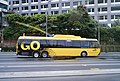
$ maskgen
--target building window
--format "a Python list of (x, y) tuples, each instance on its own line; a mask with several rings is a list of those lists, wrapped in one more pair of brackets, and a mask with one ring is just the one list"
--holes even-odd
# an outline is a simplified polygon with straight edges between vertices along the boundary
[(8, 7), (9, 6), (1, 3), (0, 4), (0, 8), (7, 9)]
[(28, 3), (28, 0), (22, 0), (22, 3)]
[(99, 20), (104, 20), (104, 16), (99, 16)]
[(37, 4), (36, 6), (31, 6), (31, 9), (38, 9), (38, 8)]
[(98, 12), (102, 12), (107, 11), (107, 7), (102, 7), (104, 8), (98, 8)]
[(45, 12), (41, 12), (41, 14), (45, 14)]
[(70, 2), (64, 2), (66, 3), (62, 3), (62, 7), (69, 6), (70, 6)]
[(111, 19), (114, 19), (114, 15), (111, 15)]
[(93, 20), (94, 18), (94, 16), (90, 16), (92, 17)]
[(40, 0), (43, 1), (49, 1), (47, 0)]
[(31, 15), (34, 15), (34, 13), (31, 13)]
[(120, 6), (114, 6), (116, 7), (111, 7), (111, 11), (116, 11), (120, 10)]
[(73, 1), (73, 6), (77, 6), (82, 5), (82, 1), (75, 1), (74, 3)]
[(41, 8), (48, 8), (48, 5), (46, 3), (45, 5), (41, 5)]
[(103, 17), (105, 18), (106, 19), (107, 19), (107, 15)]
[(115, 0), (115, 2), (120, 2), (120, 0)]
[(13, 4), (19, 4), (19, 1), (13, 1)]
[(68, 13), (70, 11), (68, 10), (62, 10), (62, 13)]
[(93, 4), (94, 4), (94, 0), (86, 0), (85, 3), (86, 5)]
[(23, 17), (24, 16), (28, 15), (28, 13), (22, 13)]
[(9, 5), (11, 5), (11, 2), (9, 2)]
[(59, 7), (59, 6), (58, 2), (57, 4), (51, 4), (51, 7)]
[(114, 2), (114, 0), (111, 0), (111, 2)]
[(31, 13), (31, 15), (35, 15), (39, 13)]
[(106, 20), (107, 19), (107, 15), (103, 16), (99, 16), (99, 20)]
[(22, 7), (22, 10), (28, 10), (28, 6), (24, 6), (26, 7)]
[(107, 3), (107, 0), (98, 0), (98, 2), (99, 4), (103, 3)]
[(19, 7), (15, 7), (14, 9), (13, 7), (13, 11), (19, 11)]
[(112, 3), (116, 2), (120, 2), (120, 0), (111, 0), (111, 2), (114, 2)]
[(111, 19), (120, 19), (120, 15), (111, 15)]
[(88, 12), (94, 12), (94, 8), (88, 8)]
[(31, 0), (31, 2), (38, 2), (38, 0)]
[(58, 14), (58, 11), (51, 11), (51, 13), (52, 15), (57, 14)]
[(115, 19), (120, 19), (120, 15), (115, 15)]
[(49, 1), (47, 0), (40, 0), (43, 1)]

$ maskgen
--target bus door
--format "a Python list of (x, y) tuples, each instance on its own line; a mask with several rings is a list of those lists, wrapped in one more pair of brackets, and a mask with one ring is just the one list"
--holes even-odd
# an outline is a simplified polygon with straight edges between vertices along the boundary
[(75, 50), (72, 45), (72, 40), (66, 40), (66, 47), (65, 52), (66, 50), (66, 56), (74, 56), (75, 51), (73, 50)]
[(100, 49), (99, 45), (97, 41), (90, 41), (89, 43), (91, 51), (89, 52), (91, 52), (90, 55), (91, 56), (95, 56), (99, 54), (100, 50)]

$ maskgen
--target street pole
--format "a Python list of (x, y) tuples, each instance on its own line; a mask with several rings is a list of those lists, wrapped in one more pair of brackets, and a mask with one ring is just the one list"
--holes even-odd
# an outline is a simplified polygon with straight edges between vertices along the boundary
[(98, 40), (100, 43), (100, 27), (98, 25)]
[(98, 17), (97, 15), (98, 22), (98, 26), (97, 30), (98, 34), (98, 40), (100, 43), (100, 31), (99, 20), (100, 19), (99, 16), (99, 11), (98, 13)]
[(48, 34), (48, 28), (47, 23), (48, 25), (48, 11), (46, 9), (46, 38)]
[(48, 0), (48, 10), (46, 7), (46, 38), (48, 35), (48, 15), (49, 3), (53, 0)]
[(1, 11), (1, 51), (3, 47), (3, 11)]

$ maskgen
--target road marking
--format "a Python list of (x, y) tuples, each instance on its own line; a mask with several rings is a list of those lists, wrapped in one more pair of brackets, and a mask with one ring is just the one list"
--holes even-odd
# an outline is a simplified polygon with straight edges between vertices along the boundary
[(90, 66), (119, 66), (120, 64), (120, 63), (115, 63), (113, 64), (67, 64), (57, 65), (59, 64), (55, 65), (39, 65), (41, 64), (37, 65), (31, 65), (33, 64), (29, 65), (1, 65), (0, 68), (4, 68), (5, 67), (9, 68), (20, 67), (66, 67), (77, 66), (81, 66), (85, 67)]
[[(73, 64), (71, 63), (82, 64), (91, 63), (91, 59), (90, 61), (83, 61), (69, 62), (56, 62), (53, 60), (48, 60), (44, 59), (44, 60), (39, 59), (41, 60), (37, 59), (39, 60), (35, 59), (31, 59), (34, 61), (28, 61), (30, 60), (26, 58), (24, 59), (26, 60), (22, 61), (16, 59), (10, 58), (14, 61), (12, 62), (6, 60), (8, 59), (5, 59), (6, 62), (1, 62), (0, 63), (1, 64), (18, 64), (18, 61), (20, 61), (19, 64), (33, 64), (31, 63), (35, 64), (33, 63), (37, 64), (35, 63), (40, 64), (53, 63), (66, 64)], [(103, 61), (105, 62), (101, 61), (99, 61), (95, 62), (97, 61), (92, 61), (92, 63), (99, 63), (97, 62), (102, 63), (117, 63), (115, 62), (120, 63), (120, 61)], [(3, 61), (5, 60), (3, 58), (3, 60)], [(23, 60), (23, 59), (22, 58), (22, 60)], [(1, 60), (1, 61), (2, 61), (2, 60)]]
[(90, 68), (90, 70), (100, 70), (100, 68)]
[(92, 75), (107, 74), (111, 74), (120, 73), (120, 69), (99, 69), (101, 70), (97, 69), (95, 70), (77, 70), (63, 71), (41, 71), (33, 72), (35, 71), (31, 72), (0, 72), (0, 78), (11, 78), (15, 77), (13, 78), (22, 77), (49, 77), (64, 76), (76, 76), (80, 75), (78, 76), (85, 75)]

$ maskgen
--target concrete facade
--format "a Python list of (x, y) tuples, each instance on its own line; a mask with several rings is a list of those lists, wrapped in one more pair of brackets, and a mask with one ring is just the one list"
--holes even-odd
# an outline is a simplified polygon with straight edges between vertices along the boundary
[(8, 4), (7, 0), (0, 0), (0, 28), (3, 28), (1, 27), (6, 25), (6, 21), (4, 19), (5, 13), (7, 12), (8, 8)]
[(101, 24), (108, 24), (109, 27), (111, 27), (111, 25), (114, 21), (115, 20), (119, 19), (120, 15), (120, 0), (8, 0), (10, 5), (9, 8), (19, 14), (26, 15), (43, 14), (47, 13), (45, 12), (47, 11), (49, 15), (54, 14), (52, 15), (57, 14), (68, 13), (69, 11), (70, 10), (75, 8), (80, 5), (83, 5), (87, 7), (88, 11), (89, 14)]

